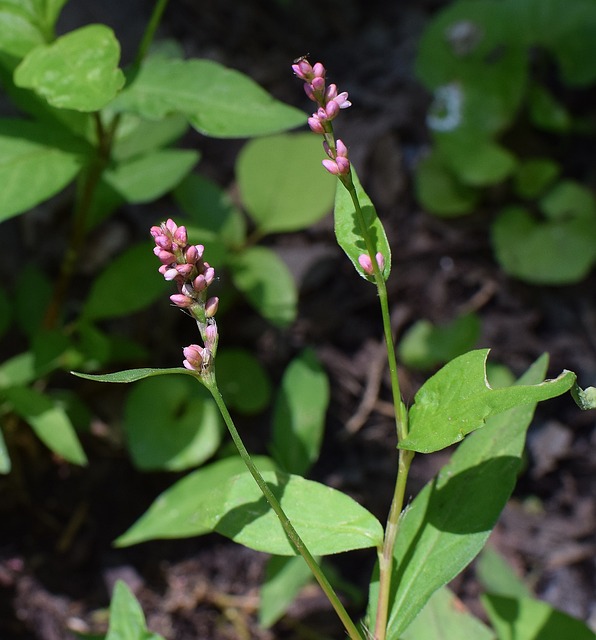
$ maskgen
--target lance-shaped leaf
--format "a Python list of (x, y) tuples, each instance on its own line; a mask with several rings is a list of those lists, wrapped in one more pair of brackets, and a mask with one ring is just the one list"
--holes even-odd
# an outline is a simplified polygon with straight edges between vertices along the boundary
[(175, 374), (190, 375), (196, 378), (196, 373), (184, 368), (179, 367), (177, 368), (143, 368), (128, 370), (106, 374), (87, 374), (79, 372), (71, 371), (72, 375), (82, 378), (98, 382), (125, 383), (129, 383), (151, 377), (163, 375)]
[(491, 415), (501, 413), (516, 406), (533, 403), (558, 396), (569, 390), (577, 379), (572, 371), (564, 371), (555, 379), (532, 385), (517, 385), (505, 388), (491, 389), (486, 376), (486, 360), (490, 350), (482, 349), (467, 353), (451, 361), (425, 383), (415, 396), (415, 402), (410, 411), (410, 429), (408, 437), (399, 444), (400, 448), (426, 453), (437, 451), (461, 440), (469, 433), (483, 426)]
[[(459, 446), (449, 462), (432, 481), (428, 483), (402, 515), (399, 533), (394, 550), (394, 574), (392, 578), (391, 604), (387, 640), (397, 640), (437, 589), (446, 584), (462, 571), (482, 549), (513, 489), (520, 468), (526, 433), (534, 412), (535, 403), (527, 403), (490, 418), (485, 428), (475, 432)], [(545, 355), (535, 362), (518, 382), (520, 386), (535, 384), (544, 378), (548, 359)], [(378, 585), (373, 579), (370, 597), (370, 618), (374, 617)]]
[(29, 52), (15, 71), (14, 81), (17, 86), (34, 90), (38, 95), (42, 96), (54, 107), (87, 112), (99, 110), (112, 100), (124, 83), (124, 76), (118, 65), (120, 54), (120, 46), (112, 30), (104, 25), (97, 24), (85, 26), (57, 39), (52, 44), (39, 46)]
[(276, 100), (246, 75), (209, 60), (183, 60), (154, 56), (146, 60), (126, 88), (117, 98), (111, 106), (117, 110), (134, 112), (149, 119), (159, 119), (171, 113), (182, 113), (187, 116), (192, 126), (202, 133), (216, 137), (246, 137), (274, 133), (296, 127), (305, 122), (306, 117), (303, 112)]
[(149, 632), (147, 629), (145, 617), (141, 607), (129, 587), (123, 581), (118, 580), (115, 585), (110, 606), (110, 615), (109, 628), (104, 640), (164, 640), (162, 636)]
[(338, 243), (352, 262), (357, 272), (364, 278), (370, 281), (374, 281), (373, 277), (365, 273), (358, 261), (359, 255), (368, 253), (363, 233), (367, 232), (371, 239), (375, 254), (380, 251), (384, 258), (384, 267), (381, 273), (386, 281), (391, 269), (391, 252), (384, 228), (369, 197), (361, 186), (353, 166), (352, 173), (357, 199), (362, 213), (362, 217), (358, 214), (349, 192), (338, 180), (335, 199), (334, 216), (335, 232)]

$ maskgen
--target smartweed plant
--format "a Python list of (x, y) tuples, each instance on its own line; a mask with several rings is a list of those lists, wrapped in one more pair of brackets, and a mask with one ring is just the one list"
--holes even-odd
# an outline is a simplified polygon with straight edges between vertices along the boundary
[[(401, 395), (386, 285), (391, 267), (391, 251), (383, 227), (352, 166), (346, 144), (334, 136), (333, 121), (350, 104), (347, 94), (327, 82), (325, 66), (300, 59), (292, 67), (317, 109), (307, 121), (312, 131), (323, 138), (324, 168), (338, 179), (334, 210), (336, 239), (360, 276), (376, 287), (383, 323), (395, 416), (396, 442), (399, 452), (394, 493), (384, 527), (370, 512), (343, 493), (307, 479), (278, 463), (279, 458), (253, 458), (246, 448), (218, 388), (216, 373), (220, 340), (216, 319), (219, 300), (209, 293), (216, 274), (205, 245), (189, 243), (187, 228), (170, 220), (151, 228), (160, 274), (177, 288), (169, 300), (197, 322), (198, 341), (183, 348), (183, 367), (164, 369), (139, 369), (98, 376), (76, 374), (104, 382), (128, 383), (154, 376), (188, 375), (209, 390), (226, 424), (238, 454), (206, 466), (183, 479), (159, 497), (145, 515), (115, 542), (122, 546), (154, 538), (191, 536), (216, 531), (248, 547), (279, 556), (301, 556), (325, 593), (351, 639), (449, 638), (547, 638), (563, 625), (567, 637), (593, 638), (586, 625), (525, 596), (487, 595), (483, 601), (494, 632), (470, 614), (456, 609), (453, 595), (444, 587), (481, 551), (514, 486), (520, 466), (525, 437), (536, 403), (572, 391), (582, 408), (594, 408), (594, 389), (580, 390), (573, 372), (564, 370), (557, 378), (544, 380), (548, 359), (542, 355), (513, 386), (492, 389), (486, 377), (487, 349), (471, 351), (450, 361), (423, 385), (408, 408)], [(371, 579), (367, 615), (363, 621), (353, 621), (318, 562), (318, 557), (368, 547), (376, 553), (377, 565)], [(406, 480), (415, 455), (434, 452), (461, 442), (449, 462), (405, 508)], [(127, 590), (121, 585), (114, 596), (136, 608)], [(300, 447), (304, 433), (289, 434), (286, 446)], [(126, 628), (126, 618), (115, 605), (119, 629)], [(434, 636), (429, 620), (440, 620)], [(291, 431), (295, 422), (288, 420), (287, 429)]]

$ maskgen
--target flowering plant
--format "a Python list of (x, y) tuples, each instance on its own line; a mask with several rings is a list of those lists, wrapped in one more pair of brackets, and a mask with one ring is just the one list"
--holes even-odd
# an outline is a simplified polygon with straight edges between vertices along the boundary
[[(481, 550), (513, 488), (521, 462), (525, 435), (537, 402), (572, 391), (585, 409), (593, 406), (593, 390), (584, 391), (577, 387), (575, 374), (566, 370), (554, 379), (544, 380), (548, 359), (543, 355), (513, 386), (492, 389), (486, 378), (487, 349), (472, 351), (449, 362), (421, 387), (409, 409), (401, 397), (386, 285), (391, 266), (391, 253), (384, 229), (351, 164), (346, 144), (335, 138), (332, 121), (349, 105), (348, 94), (327, 83), (325, 66), (302, 59), (293, 64), (294, 73), (304, 82), (306, 94), (318, 106), (307, 122), (314, 133), (323, 136), (324, 168), (339, 179), (334, 208), (336, 238), (360, 275), (376, 287), (382, 316), (395, 415), (396, 438), (399, 455), (394, 493), (385, 527), (375, 516), (344, 493), (303, 478), (282, 455), (253, 458), (247, 450), (220, 393), (216, 379), (218, 334), (215, 318), (219, 300), (207, 293), (216, 273), (204, 259), (205, 246), (189, 242), (187, 229), (171, 220), (151, 228), (160, 273), (178, 289), (169, 299), (195, 319), (202, 343), (184, 347), (183, 367), (168, 369), (139, 369), (98, 376), (76, 375), (105, 382), (129, 382), (164, 374), (189, 375), (209, 390), (219, 409), (239, 455), (213, 463), (189, 475), (160, 496), (145, 515), (115, 542), (122, 546), (154, 538), (195, 535), (216, 531), (244, 545), (278, 556), (301, 556), (324, 591), (352, 640), (420, 638), (428, 616), (441, 615), (455, 638), (471, 632), (475, 638), (493, 637), (487, 628), (469, 614), (454, 616), (453, 596), (444, 588)], [(376, 550), (377, 564), (371, 580), (367, 613), (361, 625), (353, 620), (315, 557), (367, 548)], [(462, 442), (448, 463), (404, 510), (406, 480), (415, 455), (437, 451)], [(496, 595), (485, 599), (486, 610), (496, 629), (506, 625), (507, 607)], [(588, 631), (580, 622), (565, 620), (580, 638)], [(540, 605), (531, 600), (516, 602), (525, 611), (535, 611)], [(295, 433), (293, 444), (299, 446), (299, 433)], [(287, 430), (298, 428), (288, 420)]]

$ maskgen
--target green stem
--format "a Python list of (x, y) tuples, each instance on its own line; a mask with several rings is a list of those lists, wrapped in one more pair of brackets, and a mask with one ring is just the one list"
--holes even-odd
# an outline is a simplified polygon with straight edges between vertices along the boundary
[[(391, 325), (387, 291), (385, 281), (376, 260), (376, 251), (363, 214), (350, 172), (347, 176), (341, 178), (342, 183), (349, 193), (354, 207), (358, 224), (373, 266), (373, 274), (378, 293), (381, 310), (390, 376), (398, 443), (408, 436), (408, 413), (401, 396), (393, 336)], [(399, 520), (403, 507), (407, 479), (414, 452), (400, 449), (395, 489), (385, 530), (383, 546), (379, 553), (379, 586), (374, 636), (375, 640), (385, 640), (387, 628), (391, 582), (393, 570), (393, 551), (399, 527)]]
[(235, 445), (243, 461), (259, 487), (265, 498), (277, 516), (284, 530), (295, 549), (302, 556), (341, 620), (351, 640), (362, 640), (362, 636), (342, 604), (334, 590), (314, 558), (297, 532), (275, 496), (252, 460), (235, 426), (218, 388), (213, 371), (208, 374), (201, 377), (203, 383), (211, 393), (220, 411)]
[(145, 57), (154, 37), (164, 12), (168, 3), (168, 0), (157, 0), (138, 49), (134, 60), (133, 67), (139, 66)]

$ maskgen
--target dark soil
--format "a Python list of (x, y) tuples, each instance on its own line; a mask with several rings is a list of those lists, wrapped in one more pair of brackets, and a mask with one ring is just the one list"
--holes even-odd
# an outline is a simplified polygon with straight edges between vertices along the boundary
[[(467, 218), (444, 222), (421, 211), (413, 196), (411, 171), (428, 143), (423, 117), (429, 99), (412, 74), (417, 38), (440, 1), (367, 2), (258, 0), (205, 2), (180, 1), (167, 8), (161, 35), (179, 40), (189, 56), (209, 57), (246, 72), (282, 100), (310, 109), (289, 67), (294, 57), (310, 52), (312, 60), (322, 60), (340, 89), (349, 91), (353, 106), (337, 123), (341, 138), (349, 142), (351, 157), (386, 226), (393, 247), (394, 265), (389, 285), (395, 329), (398, 335), (419, 317), (445, 323), (465, 311), (476, 311), (483, 321), (479, 346), (493, 348), (491, 357), (519, 374), (544, 351), (551, 353), (551, 375), (567, 368), (576, 371), (584, 387), (596, 381), (596, 274), (571, 287), (531, 287), (506, 277), (494, 261), (487, 233), (491, 203)], [(306, 588), (282, 622), (271, 630), (259, 629), (256, 619), (265, 556), (214, 536), (178, 541), (157, 541), (122, 550), (110, 546), (175, 478), (170, 474), (142, 474), (132, 467), (119, 435), (122, 390), (84, 384), (82, 392), (95, 413), (91, 431), (83, 438), (90, 465), (79, 469), (53, 458), (25, 427), (7, 424), (14, 470), (0, 481), (0, 640), (61, 640), (74, 638), (72, 631), (105, 633), (109, 595), (116, 579), (124, 579), (139, 598), (151, 629), (172, 640), (258, 640), (344, 637), (331, 610), (316, 586)], [(312, 344), (329, 373), (333, 390), (324, 450), (313, 476), (352, 495), (384, 520), (389, 503), (396, 469), (395, 441), (374, 289), (358, 278), (335, 244), (329, 218), (310, 230), (271, 241), (302, 278), (300, 316), (291, 330), (281, 333), (239, 307), (223, 317), (220, 332), (226, 344), (249, 346), (275, 375), (298, 349)], [(594, 412), (581, 413), (567, 396), (540, 407), (530, 432), (525, 472), (490, 541), (527, 580), (537, 596), (596, 626), (595, 568), (596, 496)], [(92, 21), (110, 23), (124, 43), (124, 59), (130, 60), (152, 3), (130, 0), (126, 3), (73, 2), (61, 23), (64, 30)], [(190, 323), (163, 303), (150, 317), (130, 319), (159, 360), (146, 366), (175, 366)], [(102, 231), (119, 245), (146, 235), (149, 225), (176, 212), (168, 200), (147, 207), (123, 209)], [(241, 142), (206, 139), (195, 134), (187, 140), (204, 154), (199, 169), (233, 192), (233, 161)], [(7, 226), (7, 235), (30, 254), (42, 249), (50, 273), (60, 259), (42, 239), (57, 213), (46, 210)], [(344, 579), (364, 591), (374, 559), (366, 552), (337, 557), (334, 564)], [(414, 495), (448, 457), (448, 453), (415, 459), (409, 491)], [(455, 590), (478, 615), (478, 585), (472, 567), (453, 583)], [(400, 371), (405, 397), (410, 400), (425, 377), (404, 368)], [(250, 424), (249, 449), (262, 452), (264, 436)], [(19, 337), (1, 344), (6, 356), (14, 354)], [(361, 602), (347, 600), (354, 615), (361, 613)]]

